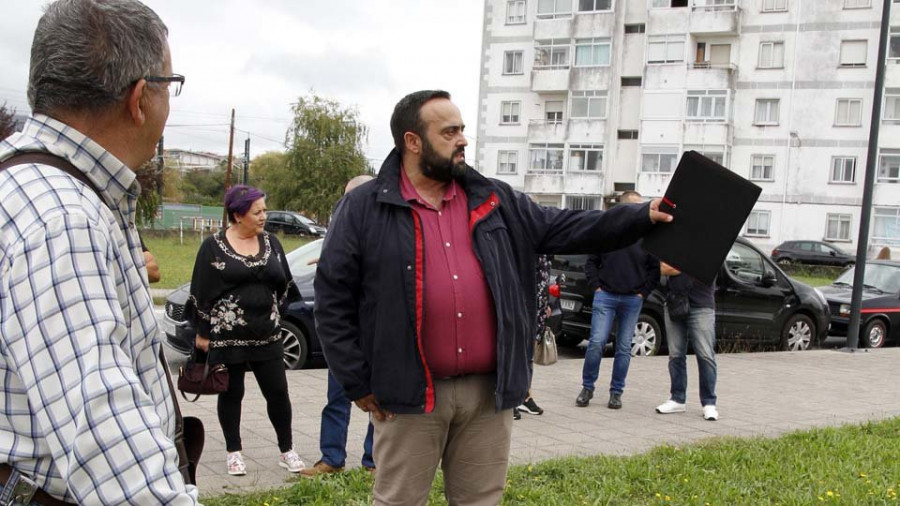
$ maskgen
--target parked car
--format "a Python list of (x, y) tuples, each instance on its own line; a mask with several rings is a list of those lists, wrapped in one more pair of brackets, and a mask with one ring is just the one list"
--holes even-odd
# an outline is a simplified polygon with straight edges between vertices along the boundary
[[(825, 298), (821, 292), (789, 277), (761, 251), (746, 239), (739, 237), (729, 252), (716, 280), (716, 336), (719, 343), (739, 341), (747, 343), (774, 344), (784, 350), (804, 350), (822, 343), (828, 332), (830, 316)], [(565, 344), (577, 344), (590, 335), (593, 293), (587, 285), (584, 273), (584, 263), (588, 255), (557, 255), (553, 262), (554, 274), (565, 276), (560, 296), (563, 313), (563, 328), (561, 341)], [(664, 303), (665, 297), (658, 287), (645, 300), (635, 328), (632, 349), (632, 355), (656, 355), (665, 347)]]
[(825, 265), (845, 267), (855, 263), (855, 257), (850, 255), (827, 243), (819, 241), (787, 241), (774, 248), (771, 254), (772, 260), (783, 266), (795, 263), (818, 265)]
[[(865, 263), (864, 284), (860, 323), (860, 344), (865, 347), (880, 348), (889, 341), (896, 342), (900, 339), (900, 261), (872, 260)], [(849, 325), (851, 297), (855, 272), (855, 267), (851, 267), (840, 275), (830, 286), (822, 288), (830, 308), (832, 319), (832, 334), (846, 337)]]
[(321, 226), (311, 219), (299, 213), (288, 211), (268, 211), (265, 227), (265, 230), (273, 233), (281, 232), (286, 234), (307, 235), (319, 237), (323, 237), (328, 229)]
[[(282, 316), (281, 333), (284, 344), (284, 362), (287, 369), (300, 369), (312, 359), (323, 358), (322, 350), (316, 333), (313, 313), (314, 295), (313, 283), (317, 266), (309, 262), (319, 258), (324, 240), (319, 238), (288, 253), (286, 257), (288, 261), (294, 281), (302, 295), (302, 300), (291, 303)], [(193, 348), (196, 331), (186, 319), (184, 313), (185, 307), (190, 291), (190, 282), (181, 286), (167, 297), (162, 325), (168, 345), (181, 354), (188, 355)]]

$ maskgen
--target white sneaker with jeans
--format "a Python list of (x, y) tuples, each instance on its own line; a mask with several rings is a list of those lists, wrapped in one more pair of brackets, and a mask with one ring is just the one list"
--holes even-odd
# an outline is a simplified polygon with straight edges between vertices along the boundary
[(683, 403), (678, 403), (671, 399), (656, 407), (656, 411), (661, 414), (682, 413), (686, 411), (686, 405)]
[(246, 475), (246, 467), (241, 452), (237, 451), (238, 452), (229, 452), (227, 455), (227, 471), (229, 475), (239, 476), (242, 475)]
[(284, 468), (293, 473), (298, 473), (304, 469), (305, 469), (305, 464), (294, 450), (292, 449), (280, 455), (279, 465)]
[(715, 405), (707, 405), (703, 407), (703, 419), (713, 421), (718, 420), (719, 415), (717, 409)]

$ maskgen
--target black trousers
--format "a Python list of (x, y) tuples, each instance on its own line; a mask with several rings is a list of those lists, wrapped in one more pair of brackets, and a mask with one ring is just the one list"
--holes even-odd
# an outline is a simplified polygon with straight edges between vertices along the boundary
[[(292, 412), (283, 360), (280, 358), (263, 361), (251, 361), (246, 363), (253, 372), (262, 393), (267, 403), (268, 416), (275, 430), (279, 448), (282, 453), (292, 449)], [(240, 433), (241, 405), (245, 390), (244, 381), (246, 370), (245, 364), (228, 364), (229, 386), (227, 391), (219, 394), (217, 407), (219, 421), (223, 431), (228, 453), (242, 450)]]

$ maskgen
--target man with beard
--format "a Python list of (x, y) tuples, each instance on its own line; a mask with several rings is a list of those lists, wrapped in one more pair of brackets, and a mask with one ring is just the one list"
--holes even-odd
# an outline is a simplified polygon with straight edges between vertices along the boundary
[(607, 212), (544, 208), (500, 181), (487, 179), (465, 164), (466, 139), (460, 113), (445, 91), (418, 91), (403, 98), (396, 106), (390, 122), (395, 146), (383, 164), (376, 181), (344, 196), (326, 237), (315, 280), (317, 329), (331, 372), (358, 407), (371, 414), (375, 428), (375, 504), (425, 504), (439, 462), (444, 473), (446, 495), (450, 504), (497, 504), (501, 498), (506, 478), (512, 423), (512, 409), (526, 398), (531, 372), (528, 358), (535, 331), (535, 255), (616, 250), (635, 242), (658, 221), (669, 221), (672, 217), (658, 211), (658, 200), (644, 205), (620, 205)]

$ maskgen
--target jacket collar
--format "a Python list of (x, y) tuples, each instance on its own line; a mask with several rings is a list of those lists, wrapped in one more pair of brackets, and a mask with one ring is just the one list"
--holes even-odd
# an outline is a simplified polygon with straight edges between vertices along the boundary
[[(409, 203), (401, 196), (400, 184), (401, 156), (395, 147), (389, 154), (380, 168), (376, 182), (377, 201), (381, 203), (387, 203), (405, 207), (409, 207)], [(493, 183), (473, 168), (467, 165), (467, 169), (465, 175), (457, 181), (466, 193), (468, 201), (468, 206), (470, 211), (477, 207), (489, 199), (494, 190)]]

